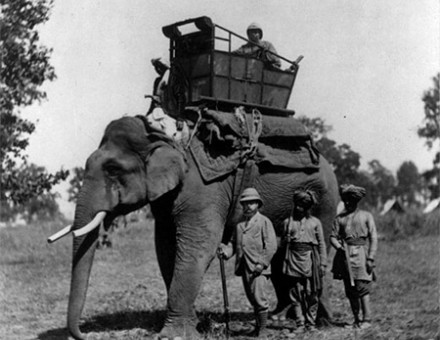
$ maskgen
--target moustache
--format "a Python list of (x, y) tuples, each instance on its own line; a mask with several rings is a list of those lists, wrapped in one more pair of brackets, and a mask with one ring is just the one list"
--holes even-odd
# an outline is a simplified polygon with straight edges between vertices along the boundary
[(250, 209), (245, 209), (243, 212), (244, 215), (252, 215), (257, 211)]

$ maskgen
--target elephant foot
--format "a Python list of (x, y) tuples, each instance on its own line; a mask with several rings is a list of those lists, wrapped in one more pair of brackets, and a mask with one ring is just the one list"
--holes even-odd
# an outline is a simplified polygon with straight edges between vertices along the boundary
[(196, 329), (196, 324), (195, 320), (190, 320), (186, 319), (182, 321), (180, 319), (178, 322), (174, 321), (166, 321), (163, 328), (156, 338), (162, 340), (193, 340), (204, 339)]

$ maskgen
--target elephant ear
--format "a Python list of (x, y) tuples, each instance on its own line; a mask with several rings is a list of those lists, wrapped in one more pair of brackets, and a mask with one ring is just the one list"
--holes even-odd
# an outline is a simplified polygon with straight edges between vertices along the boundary
[(177, 187), (182, 180), (187, 169), (187, 167), (183, 155), (170, 146), (162, 146), (155, 149), (147, 159), (146, 166), (147, 198), (150, 202), (155, 200), (161, 196)]

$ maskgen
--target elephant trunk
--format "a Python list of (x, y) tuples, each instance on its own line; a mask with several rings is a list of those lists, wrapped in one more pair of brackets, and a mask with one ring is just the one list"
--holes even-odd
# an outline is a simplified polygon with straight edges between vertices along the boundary
[[(73, 248), (72, 271), (70, 293), (68, 307), (68, 315), (67, 326), (70, 333), (75, 339), (86, 339), (79, 329), (79, 323), (81, 315), (85, 302), (88, 285), (99, 233), (99, 228), (96, 228), (87, 234), (73, 238)], [(88, 223), (81, 223), (76, 217), (75, 220), (74, 227), (83, 226)]]

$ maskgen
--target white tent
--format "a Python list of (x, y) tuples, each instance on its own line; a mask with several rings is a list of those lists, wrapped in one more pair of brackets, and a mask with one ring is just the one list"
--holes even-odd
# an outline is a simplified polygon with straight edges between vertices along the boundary
[(390, 211), (404, 212), (404, 209), (400, 203), (398, 199), (394, 198), (393, 199), (386, 200), (388, 201), (384, 204), (384, 206), (380, 214), (382, 216), (386, 214)]
[(422, 212), (426, 214), (429, 213), (433, 211), (440, 206), (440, 198), (436, 198), (429, 203), (428, 204)]

